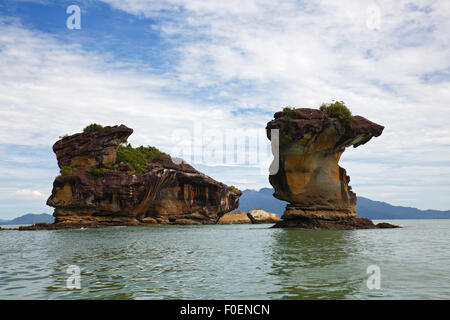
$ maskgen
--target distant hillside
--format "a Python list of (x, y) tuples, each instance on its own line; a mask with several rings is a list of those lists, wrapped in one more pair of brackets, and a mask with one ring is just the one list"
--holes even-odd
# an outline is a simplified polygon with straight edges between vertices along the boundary
[(450, 211), (426, 210), (421, 210), (412, 207), (394, 206), (384, 202), (374, 201), (367, 198), (361, 197), (357, 197), (357, 203), (356, 208), (358, 215), (370, 218), (371, 219), (450, 219)]
[(239, 205), (238, 210), (245, 212), (253, 209), (260, 208), (264, 210), (269, 212), (276, 213), (281, 216), (286, 206), (287, 202), (281, 201), (277, 199), (272, 196), (274, 190), (270, 188), (263, 188), (258, 191), (249, 189), (244, 190), (242, 194), (239, 199)]
[[(372, 219), (446, 219), (450, 219), (450, 211), (422, 210), (410, 207), (394, 206), (384, 202), (375, 201), (362, 197), (357, 197), (357, 202), (356, 209), (359, 216), (366, 217)], [(245, 212), (251, 209), (260, 208), (269, 212), (277, 213), (281, 217), (287, 203), (276, 199), (272, 195), (274, 191), (270, 188), (263, 188), (258, 191), (248, 189), (243, 191), (243, 193), (239, 201), (240, 204), (238, 209)]]
[(51, 215), (44, 213), (40, 214), (27, 214), (20, 217), (18, 217), (12, 220), (0, 220), (0, 224), (5, 225), (23, 225), (39, 223), (39, 222), (52, 223), (54, 222), (54, 217)]

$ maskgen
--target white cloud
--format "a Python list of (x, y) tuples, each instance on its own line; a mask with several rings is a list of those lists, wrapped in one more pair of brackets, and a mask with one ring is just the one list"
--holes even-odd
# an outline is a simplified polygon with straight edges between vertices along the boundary
[[(341, 160), (352, 179), (356, 191), (378, 200), (386, 199), (387, 193), (379, 188), (363, 189), (371, 181), (385, 182), (390, 199), (407, 198), (396, 186), (400, 183), (404, 184), (408, 171), (413, 173), (417, 206), (441, 208), (450, 207), (445, 182), (450, 180), (450, 137), (449, 120), (450, 84), (449, 80), (425, 82), (423, 76), (450, 68), (450, 7), (447, 1), (375, 1), (292, 1), (246, 0), (214, 1), (186, 0), (176, 1), (104, 0), (113, 7), (141, 17), (153, 17), (162, 38), (170, 45), (168, 54), (177, 58), (163, 75), (139, 72), (139, 60), (133, 66), (107, 62), (106, 56), (91, 53), (81, 46), (64, 44), (47, 34), (29, 30), (19, 25), (2, 25), (0, 29), (0, 111), (8, 117), (0, 117), (0, 143), (51, 145), (59, 135), (76, 132), (89, 123), (125, 124), (136, 129), (130, 142), (155, 145), (166, 151), (172, 151), (174, 144), (189, 144), (196, 124), (200, 122), (216, 130), (230, 129), (235, 131), (262, 128), (270, 118), (260, 113), (232, 114), (238, 109), (257, 108), (272, 112), (285, 105), (315, 106), (332, 99), (344, 100), (354, 112), (386, 126), (382, 136), (355, 150), (348, 150)], [(420, 197), (420, 188), (437, 178), (426, 197)], [(192, 100), (163, 92), (165, 88), (196, 97)], [(373, 17), (374, 12), (380, 12), (378, 28), (370, 28)], [(393, 175), (393, 168), (399, 166), (404, 168)], [(433, 169), (433, 163), (446, 170)], [(205, 97), (196, 95), (206, 90)]]
[(39, 191), (35, 190), (21, 189), (22, 190), (17, 190), (11, 194), (10, 193), (10, 197), (11, 199), (24, 200), (42, 200), (47, 198), (48, 197)]
[(57, 140), (59, 135), (78, 132), (89, 123), (96, 122), (113, 125), (123, 123), (137, 130), (131, 139), (138, 142), (158, 145), (163, 148), (171, 145), (170, 134), (173, 129), (190, 127), (201, 118), (213, 127), (223, 125), (235, 126), (228, 108), (216, 108), (212, 103), (199, 105), (176, 97), (169, 97), (161, 93), (163, 89), (177, 86), (177, 81), (165, 75), (154, 76), (140, 73), (135, 69), (135, 65), (128, 65), (126, 69), (122, 63), (108, 63), (106, 56), (92, 54), (75, 44), (69, 45), (61, 43), (51, 36), (28, 30), (18, 25), (3, 25), (0, 29), (0, 77), (2, 81), (0, 85), (0, 108), (5, 117), (0, 117), (0, 143), (11, 143), (23, 145), (48, 145)]
[[(259, 0), (250, 1), (175, 1), (155, 2), (146, 6), (143, 1), (128, 0), (124, 1), (104, 0), (114, 7), (140, 16), (157, 17), (162, 5), (170, 14), (159, 22), (161, 34), (168, 39), (183, 39), (172, 48), (179, 54), (180, 59), (175, 68), (180, 80), (194, 88), (209, 87), (212, 96), (226, 90), (228, 96), (237, 106), (251, 108), (257, 106), (270, 110), (285, 105), (316, 106), (331, 99), (345, 100), (355, 114), (360, 114), (387, 127), (382, 136), (355, 150), (347, 150), (341, 162), (347, 168), (357, 193), (365, 181), (378, 181), (392, 187), (389, 200), (401, 195), (396, 185), (409, 183), (413, 186), (416, 205), (426, 207), (449, 207), (445, 180), (450, 180), (450, 134), (449, 123), (450, 79), (439, 82), (425, 82), (423, 76), (450, 69), (450, 40), (447, 33), (450, 28), (450, 7), (447, 1), (325, 1), (309, 2), (287, 1), (279, 2)], [(433, 181), (432, 191), (423, 198), (420, 191), (423, 185), (429, 185)], [(386, 191), (375, 190), (372, 198), (386, 198)], [(233, 83), (244, 84), (248, 90), (243, 90)], [(373, 21), (377, 22), (376, 28), (371, 27)], [(402, 166), (401, 172), (393, 169)]]

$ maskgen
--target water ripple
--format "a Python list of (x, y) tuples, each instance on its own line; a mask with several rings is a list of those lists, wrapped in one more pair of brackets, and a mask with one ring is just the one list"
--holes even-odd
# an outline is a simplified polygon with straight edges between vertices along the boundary
[[(450, 236), (450, 221), (402, 221), (406, 228), (391, 230), (320, 231), (268, 229), (266, 225), (196, 226), (162, 227), (114, 227), (102, 229), (43, 231), (30, 232), (0, 231), (0, 299), (367, 299), (448, 299), (450, 290), (449, 268), (450, 256), (447, 243)], [(375, 264), (381, 268), (381, 290), (369, 290), (366, 285), (368, 266)], [(69, 265), (78, 265), (81, 270), (81, 289), (66, 289), (66, 282), (69, 275), (66, 271)]]

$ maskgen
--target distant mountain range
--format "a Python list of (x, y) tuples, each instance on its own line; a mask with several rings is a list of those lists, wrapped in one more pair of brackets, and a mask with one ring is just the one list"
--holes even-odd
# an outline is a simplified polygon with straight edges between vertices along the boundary
[(412, 207), (394, 206), (384, 202), (374, 201), (367, 198), (361, 197), (357, 197), (357, 201), (356, 210), (358, 215), (372, 219), (450, 219), (450, 211), (428, 210), (422, 210)]
[(23, 225), (39, 223), (39, 222), (52, 223), (54, 222), (54, 217), (51, 215), (44, 213), (40, 214), (27, 214), (16, 218), (11, 220), (0, 220), (0, 225)]
[[(420, 209), (410, 207), (394, 206), (384, 202), (375, 201), (362, 197), (357, 197), (356, 211), (359, 216), (365, 217), (376, 220), (381, 219), (450, 219), (450, 211), (426, 210), (418, 210)], [(243, 193), (239, 201), (240, 204), (238, 209), (245, 212), (252, 209), (260, 208), (266, 211), (276, 213), (281, 216), (286, 206), (287, 202), (281, 201), (273, 197), (274, 190), (270, 188), (263, 188), (258, 191), (248, 189), (243, 191)]]
[[(364, 197), (357, 197), (357, 202), (356, 209), (359, 216), (365, 217), (376, 220), (387, 219), (450, 219), (450, 211), (426, 210), (420, 210), (416, 208), (410, 207), (394, 206), (384, 202), (374, 201)], [(239, 202), (240, 204), (238, 210), (246, 212), (253, 209), (260, 208), (266, 211), (276, 213), (280, 216), (283, 214), (287, 202), (281, 201), (273, 197), (273, 189), (269, 188), (263, 188), (258, 191), (249, 189), (244, 190)], [(50, 223), (54, 223), (54, 216), (45, 213), (40, 214), (27, 214), (11, 220), (0, 220), (0, 225), (24, 225), (33, 224), (41, 222)]]

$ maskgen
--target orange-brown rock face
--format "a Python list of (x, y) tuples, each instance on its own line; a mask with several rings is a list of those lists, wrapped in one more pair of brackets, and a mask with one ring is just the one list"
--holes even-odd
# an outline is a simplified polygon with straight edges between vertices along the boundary
[(100, 165), (114, 163), (116, 160), (116, 154), (119, 144), (128, 140), (126, 139), (133, 133), (133, 129), (120, 125), (122, 126), (107, 127), (102, 130), (84, 133), (78, 133), (62, 139), (58, 141), (54, 144), (53, 149), (56, 155), (59, 167), (74, 165), (87, 166)]
[[(128, 172), (125, 164), (116, 164), (116, 154), (119, 144), (125, 141), (134, 130), (122, 125), (113, 127), (106, 127), (98, 131), (73, 135), (56, 142), (53, 148), (56, 154), (60, 167), (71, 166), (72, 171), (67, 174), (58, 176), (54, 181), (52, 194), (46, 203), (54, 208), (55, 224), (49, 229), (84, 226), (91, 227), (113, 225), (169, 224), (212, 224), (217, 222), (221, 215), (238, 207), (240, 192), (201, 173), (185, 162), (176, 161), (167, 156), (154, 158), (148, 161), (145, 174), (133, 174)], [(93, 166), (101, 171), (92, 171)]]
[[(347, 219), (356, 221), (356, 228), (359, 220), (361, 227), (370, 226), (371, 222), (367, 224), (365, 218), (355, 217), (356, 196), (349, 185), (350, 179), (345, 170), (337, 164), (346, 147), (352, 146), (356, 147), (367, 142), (373, 137), (380, 136), (384, 127), (374, 123), (360, 116), (355, 116), (350, 126), (345, 126), (338, 118), (330, 118), (321, 110), (303, 108), (296, 110), (297, 116), (291, 119), (284, 117), (282, 112), (275, 113), (274, 119), (268, 123), (266, 128), (269, 140), (271, 137), (271, 129), (279, 129), (279, 169), (277, 173), (270, 176), (269, 180), (275, 191), (274, 196), (279, 199), (290, 202), (283, 215), (280, 226), (293, 226), (297, 225), (308, 228), (316, 226), (320, 228), (320, 220), (329, 222), (321, 224), (323, 228), (333, 228), (328, 226), (332, 220), (339, 223)], [(315, 220), (315, 224), (310, 221)]]

